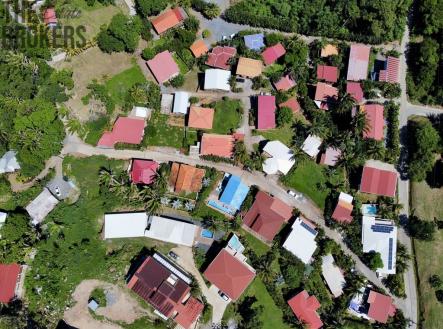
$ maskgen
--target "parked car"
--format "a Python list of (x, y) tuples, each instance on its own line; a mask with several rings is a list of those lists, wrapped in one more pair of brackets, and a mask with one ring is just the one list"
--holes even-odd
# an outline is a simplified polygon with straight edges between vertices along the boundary
[(229, 301), (229, 297), (224, 293), (220, 290), (219, 289), (218, 293), (223, 300), (228, 301)]
[(287, 193), (291, 196), (295, 198), (297, 195), (294, 191), (290, 190), (288, 190)]
[(304, 197), (303, 194), (294, 192), (295, 191), (289, 190), (286, 192), (291, 196), (295, 198), (295, 199), (303, 202), (304, 201)]
[(171, 250), (168, 254), (168, 256), (177, 261), (181, 258), (177, 255), (177, 254), (172, 251)]
[(236, 78), (236, 81), (240, 83), (244, 83), (245, 81), (245, 79), (240, 77)]

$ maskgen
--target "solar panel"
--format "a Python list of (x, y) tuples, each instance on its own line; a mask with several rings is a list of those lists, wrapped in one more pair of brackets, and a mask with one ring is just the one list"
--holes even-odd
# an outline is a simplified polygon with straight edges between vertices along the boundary
[(371, 228), (374, 231), (372, 232), (385, 233), (391, 233), (393, 230), (395, 228), (391, 225), (381, 224), (375, 224), (377, 225), (372, 225)]
[(392, 269), (393, 257), (393, 238), (389, 238), (389, 244), (388, 261), (388, 269), (390, 270)]
[(315, 236), (317, 235), (317, 231), (315, 230), (307, 224), (304, 222), (302, 222), (301, 225), (303, 227), (308, 231)]

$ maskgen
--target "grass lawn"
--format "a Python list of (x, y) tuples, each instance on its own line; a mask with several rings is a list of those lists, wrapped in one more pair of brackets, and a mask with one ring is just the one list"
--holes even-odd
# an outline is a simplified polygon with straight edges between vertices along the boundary
[[(435, 290), (429, 285), (428, 280), (430, 276), (436, 274), (443, 278), (443, 267), (440, 262), (443, 256), (443, 230), (437, 230), (435, 236), (435, 240), (431, 242), (413, 240), (416, 255), (417, 269), (419, 282), (418, 284), (420, 317), (422, 322), (420, 327), (428, 329), (435, 329), (440, 328), (443, 321), (443, 305), (437, 301), (435, 294)], [(431, 188), (426, 182), (414, 183), (411, 183), (411, 205), (418, 217), (427, 220), (431, 220), (435, 217), (440, 219), (443, 218), (443, 188)]]
[(288, 187), (293, 188), (303, 193), (310, 198), (322, 209), (324, 208), (325, 204), (325, 200), (328, 195), (329, 191), (327, 190), (320, 190), (317, 186), (318, 183), (322, 183), (326, 181), (323, 171), (323, 166), (317, 164), (313, 161), (309, 160), (304, 160), (298, 164), (295, 169), (289, 172), (282, 180), (284, 184)]
[(94, 120), (86, 122), (85, 127), (87, 131), (87, 135), (85, 139), (85, 142), (91, 145), (96, 146), (104, 131), (105, 131), (109, 124), (109, 117), (107, 116), (102, 116)]
[(212, 131), (213, 133), (222, 134), (228, 134), (232, 131), (238, 128), (240, 124), (242, 113), (242, 107), (240, 101), (231, 99), (226, 99), (217, 102), (215, 108), (215, 112)]
[(146, 80), (139, 66), (135, 64), (134, 66), (114, 76), (104, 83), (109, 92), (111, 97), (116, 105), (123, 105), (127, 94), (130, 89), (136, 84), (145, 82)]
[(189, 70), (189, 69), (186, 64), (185, 64), (181, 58), (174, 53), (173, 56), (173, 57), (179, 68), (182, 75), (185, 75)]
[(290, 146), (291, 145), (294, 133), (292, 127), (291, 129), (291, 124), (287, 124), (282, 127), (281, 127), (274, 129), (263, 131), (254, 131), (254, 135), (261, 135), (268, 140), (277, 140), (288, 146)]
[(270, 247), (255, 237), (253, 235), (242, 229), (240, 231), (242, 237), (246, 240), (248, 244), (248, 248), (252, 249), (258, 256), (262, 256), (263, 255), (267, 252), (269, 251)]

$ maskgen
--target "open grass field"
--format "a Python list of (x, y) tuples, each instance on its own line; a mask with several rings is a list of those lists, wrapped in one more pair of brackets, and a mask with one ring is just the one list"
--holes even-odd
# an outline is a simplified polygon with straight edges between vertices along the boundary
[(291, 124), (288, 124), (281, 127), (264, 131), (254, 131), (254, 135), (260, 135), (264, 137), (265, 139), (270, 140), (277, 140), (288, 146), (290, 146), (292, 142), (293, 136), (293, 129), (291, 128)]
[(232, 131), (239, 127), (241, 119), (242, 108), (240, 100), (226, 99), (217, 102), (215, 108), (215, 112), (212, 131), (213, 133), (222, 134), (228, 134)]
[[(443, 318), (443, 304), (439, 303), (435, 296), (435, 289), (431, 287), (428, 281), (430, 276), (436, 274), (443, 278), (443, 267), (441, 263), (443, 256), (443, 230), (438, 230), (435, 235), (435, 240), (430, 242), (414, 240), (414, 246), (416, 255), (417, 269), (419, 281), (418, 285), (420, 317), (422, 322), (421, 328), (432, 329), (437, 329), (442, 328)], [(419, 183), (411, 183), (411, 209), (415, 209), (415, 213), (419, 218), (432, 221), (434, 217), (441, 219), (443, 218), (443, 189), (432, 188), (424, 181)]]
[(317, 185), (326, 181), (326, 177), (324, 176), (323, 167), (311, 160), (304, 160), (297, 164), (295, 169), (288, 173), (282, 180), (284, 184), (288, 187), (293, 188), (304, 194), (310, 198), (322, 209), (324, 208), (325, 204), (325, 200), (329, 192), (328, 190), (320, 190)]
[(134, 64), (134, 66), (122, 72), (115, 75), (105, 82), (105, 85), (111, 97), (117, 106), (123, 105), (128, 92), (135, 84), (140, 83), (147, 82), (139, 66)]

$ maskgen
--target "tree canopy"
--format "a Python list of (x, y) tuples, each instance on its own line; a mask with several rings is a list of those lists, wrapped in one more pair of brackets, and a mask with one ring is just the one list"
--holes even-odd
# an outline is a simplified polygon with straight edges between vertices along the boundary
[(98, 45), (102, 51), (110, 53), (113, 52), (122, 52), (120, 51), (134, 52), (137, 47), (142, 27), (142, 23), (140, 18), (136, 16), (128, 17), (123, 14), (117, 14), (112, 19), (108, 27), (100, 32), (97, 39)]

